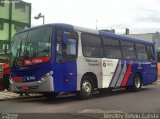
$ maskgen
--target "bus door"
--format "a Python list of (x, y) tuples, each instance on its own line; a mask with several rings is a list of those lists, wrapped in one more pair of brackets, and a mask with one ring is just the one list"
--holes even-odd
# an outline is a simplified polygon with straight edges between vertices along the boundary
[(76, 32), (67, 30), (57, 29), (56, 32), (56, 69), (55, 73), (56, 72), (55, 76), (56, 76), (54, 83), (55, 83), (55, 91), (57, 90), (58, 92), (69, 91), (76, 91), (77, 87), (77, 65), (76, 61), (77, 57), (77, 53), (78, 47), (77, 49), (78, 41), (78, 34)]

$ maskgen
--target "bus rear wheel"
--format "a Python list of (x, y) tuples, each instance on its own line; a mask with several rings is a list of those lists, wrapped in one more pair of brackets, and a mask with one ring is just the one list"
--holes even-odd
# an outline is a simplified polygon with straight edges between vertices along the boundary
[(136, 75), (135, 73), (133, 85), (131, 86), (127, 86), (126, 89), (127, 91), (131, 91), (136, 92), (140, 91), (142, 85), (141, 81), (141, 77), (140, 74), (137, 73)]
[(93, 82), (90, 76), (86, 76), (82, 78), (80, 90), (78, 93), (78, 98), (81, 99), (88, 99), (92, 97), (94, 88)]

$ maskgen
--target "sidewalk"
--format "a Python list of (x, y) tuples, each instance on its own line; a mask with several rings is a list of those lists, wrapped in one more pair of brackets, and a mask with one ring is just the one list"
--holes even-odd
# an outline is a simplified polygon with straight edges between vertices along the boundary
[(15, 98), (20, 97), (19, 94), (14, 93), (7, 91), (0, 91), (0, 101), (5, 100), (11, 99)]
[(0, 91), (0, 101), (8, 100), (12, 99), (21, 98), (32, 97), (43, 96), (40, 94), (32, 94), (20, 96), (20, 94), (15, 93), (7, 91), (6, 92), (4, 91)]
[(156, 80), (155, 84), (160, 85), (160, 78), (158, 76), (157, 82)]

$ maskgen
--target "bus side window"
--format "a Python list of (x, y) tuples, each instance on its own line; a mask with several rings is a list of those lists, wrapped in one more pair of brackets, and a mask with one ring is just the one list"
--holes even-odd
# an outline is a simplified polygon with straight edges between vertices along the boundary
[(147, 48), (147, 52), (148, 60), (152, 60), (151, 61), (155, 60), (155, 56), (153, 51), (153, 47), (148, 45)]
[(148, 60), (147, 52), (146, 49), (145, 45), (140, 43), (136, 43), (135, 47), (136, 45), (137, 56), (138, 60)]
[(125, 59), (136, 59), (136, 55), (134, 47), (134, 43), (133, 42), (125, 41), (121, 41), (122, 52), (124, 60)]
[(120, 43), (118, 39), (109, 38), (105, 37), (102, 38), (104, 50), (104, 54), (106, 58), (117, 59), (123, 58), (122, 57), (121, 48), (120, 47)]
[(102, 44), (101, 37), (97, 35), (85, 33), (83, 33), (81, 34), (82, 44), (82, 52), (84, 57), (88, 57), (101, 58), (103, 57), (103, 49)]

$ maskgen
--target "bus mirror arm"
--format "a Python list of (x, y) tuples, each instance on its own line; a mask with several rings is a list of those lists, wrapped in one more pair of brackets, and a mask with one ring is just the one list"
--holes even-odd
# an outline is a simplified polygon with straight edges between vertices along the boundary
[(63, 42), (66, 46), (67, 42), (67, 36), (64, 32), (63, 34)]

